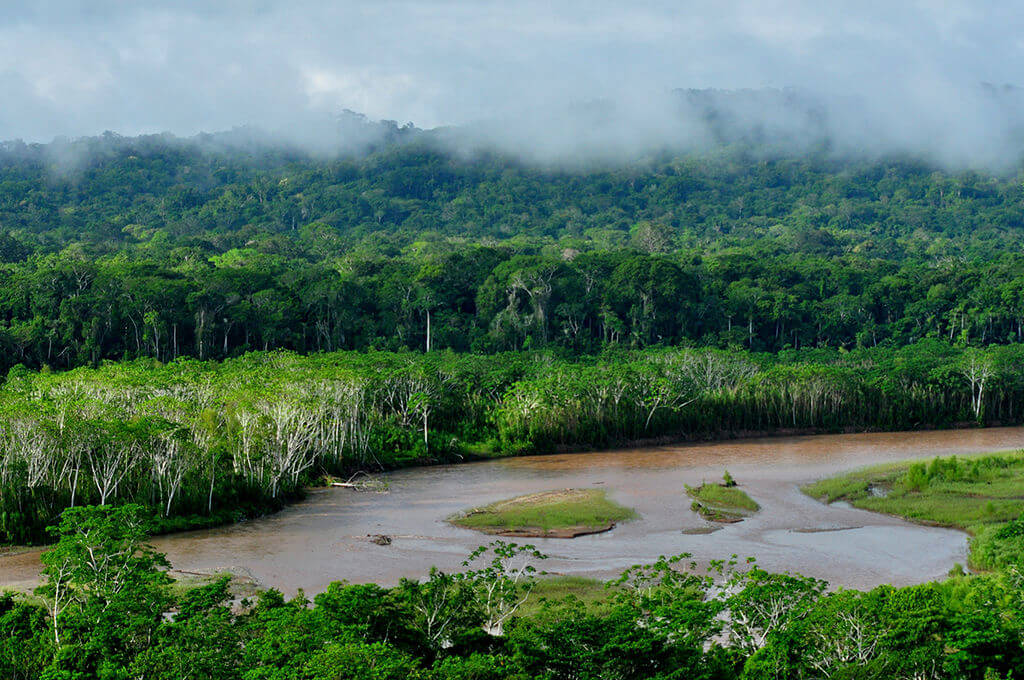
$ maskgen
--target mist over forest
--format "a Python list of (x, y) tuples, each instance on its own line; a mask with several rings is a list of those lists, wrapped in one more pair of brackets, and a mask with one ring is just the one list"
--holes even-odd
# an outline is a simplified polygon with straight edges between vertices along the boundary
[(459, 148), (491, 146), (526, 159), (563, 163), (630, 160), (651, 151), (701, 149), (725, 139), (755, 141), (777, 151), (806, 152), (825, 145), (832, 153), (866, 155), (909, 153), (955, 167), (1008, 169), (1019, 163), (1021, 107), (1019, 57), (1020, 18), (998, 2), (960, 3), (909, 2), (886, 6), (844, 0), (825, 7), (806, 1), (728, 0), (710, 8), (647, 0), (628, 8), (613, 2), (572, 0), (553, 6), (539, 1), (463, 3), (438, 0), (384, 0), (371, 6), (348, 2), (329, 5), (318, 1), (243, 3), (158, 2), (139, 5), (103, 0), (84, 6), (62, 0), (0, 10), (0, 81), (11, 104), (0, 109), (0, 138), (47, 143), (57, 136), (75, 139), (110, 131), (126, 136), (168, 132), (185, 137), (240, 127), (258, 129), (317, 150), (358, 147), (363, 141), (351, 125), (340, 136), (332, 119), (344, 109), (437, 132)]
[[(1020, 254), (1024, 233), (1020, 168), (974, 169), (924, 154), (837, 142), (829, 111), (794, 92), (691, 91), (674, 93), (680, 117), (700, 134), (675, 140), (639, 124), (651, 142), (605, 134), (620, 122), (606, 104), (580, 108), (572, 128), (602, 140), (568, 152), (574, 141), (564, 136), (550, 154), (529, 157), (470, 128), (423, 129), (345, 112), (288, 139), (251, 127), (181, 138), (169, 134), (123, 137), (113, 133), (45, 144), (5, 143), (0, 153), (1, 343), (8, 348), (4, 365), (65, 367), (138, 356), (221, 358), (252, 350), (418, 349), (427, 346), (427, 316), (432, 317), (432, 347), (484, 351), (550, 347), (588, 353), (605, 347), (691, 344), (773, 351), (798, 347), (898, 345), (929, 337), (983, 344), (1019, 340), (1024, 316)], [(1016, 101), (1016, 89), (985, 92), (993, 102)]]
[[(806, 157), (842, 161), (908, 158), (951, 171), (967, 169), (1002, 175), (1016, 171), (1024, 154), (1024, 90), (1011, 85), (996, 86), (984, 83), (943, 94), (923, 110), (918, 102), (877, 101), (864, 95), (829, 96), (798, 88), (737, 90), (679, 89), (651, 94), (636, 101), (603, 98), (538, 108), (452, 126), (423, 129), (411, 122), (377, 121), (348, 108), (338, 113), (304, 114), (281, 129), (251, 125), (181, 137), (168, 132), (142, 136), (139, 142), (197, 146), (213, 153), (274, 149), (300, 151), (322, 159), (341, 156), (358, 156), (393, 145), (416, 142), (464, 158), (495, 152), (514, 162), (578, 171), (635, 164), (658, 154), (695, 155), (741, 152), (753, 159), (769, 160), (785, 157)], [(110, 153), (117, 131), (106, 131), (104, 145), (88, 137), (59, 137), (48, 143), (32, 143), (61, 170), (73, 169), (94, 153)], [(23, 148), (21, 139), (4, 143), (8, 152)]]

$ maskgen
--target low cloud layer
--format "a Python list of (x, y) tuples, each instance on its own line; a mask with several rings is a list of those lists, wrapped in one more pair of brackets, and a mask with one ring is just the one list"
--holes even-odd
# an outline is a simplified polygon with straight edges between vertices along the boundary
[(546, 160), (578, 156), (615, 157), (660, 143), (698, 145), (714, 135), (679, 88), (776, 89), (771, 101), (727, 97), (733, 121), (748, 130), (771, 130), (799, 145), (823, 130), (838, 149), (928, 152), (943, 162), (972, 165), (1013, 164), (1019, 151), (1020, 95), (1001, 86), (1019, 81), (1024, 65), (1024, 20), (1013, 3), (981, 0), (897, 2), (730, 0), (675, 2), (395, 0), (352, 1), (298, 0), (156, 2), (43, 0), (0, 9), (0, 138), (40, 141), (112, 130), (125, 134), (169, 131), (184, 135), (250, 125), (309, 138), (303, 131), (344, 108), (421, 127), (465, 126), (471, 138)]

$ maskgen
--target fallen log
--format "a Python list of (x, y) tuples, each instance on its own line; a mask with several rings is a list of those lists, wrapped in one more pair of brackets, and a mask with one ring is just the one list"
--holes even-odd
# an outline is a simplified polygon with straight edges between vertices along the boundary
[(389, 490), (387, 483), (379, 478), (373, 477), (363, 472), (358, 472), (345, 481), (332, 481), (329, 486), (344, 488), (350, 488), (359, 491), (370, 491), (380, 493), (385, 493)]

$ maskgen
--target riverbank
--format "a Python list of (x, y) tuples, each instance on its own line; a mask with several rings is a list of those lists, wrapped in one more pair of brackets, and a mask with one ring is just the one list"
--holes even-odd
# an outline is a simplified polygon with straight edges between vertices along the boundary
[[(801, 349), (772, 355), (738, 350), (659, 348), (623, 349), (594, 356), (569, 357), (529, 351), (494, 354), (344, 352), (304, 355), (285, 352), (256, 352), (222, 361), (126, 361), (60, 373), (12, 371), (0, 388), (0, 411), (8, 435), (0, 462), (0, 543), (40, 542), (63, 509), (76, 505), (140, 503), (182, 528), (196, 524), (195, 517), (223, 518), (251, 506), (261, 512), (326, 474), (342, 475), (357, 470), (387, 470), (470, 457), (510, 456), (770, 434), (911, 429), (962, 424), (982, 418), (988, 423), (1005, 423), (1018, 417), (1024, 386), (1004, 372), (1024, 359), (1024, 345), (965, 349), (932, 340), (901, 348)], [(984, 366), (987, 383), (983, 390), (964, 376), (969, 366)]]
[(900, 462), (858, 470), (805, 485), (802, 489), (808, 495), (828, 503), (842, 501), (863, 509), (899, 517), (927, 525), (956, 528), (971, 535), (970, 567), (982, 570), (1000, 569), (1024, 556), (1024, 466), (1024, 450), (994, 454)]
[[(312, 489), (307, 499), (276, 514), (237, 525), (154, 538), (152, 542), (179, 569), (203, 573), (234, 572), (249, 574), (261, 584), (288, 592), (318, 593), (333, 580), (394, 585), (404, 578), (422, 578), (432, 566), (457, 572), (465, 555), (488, 540), (478, 532), (453, 526), (445, 520), (460, 511), (555, 488), (599, 488), (618, 504), (634, 509), (641, 519), (620, 524), (609, 532), (569, 540), (530, 539), (551, 557), (544, 569), (574, 577), (605, 579), (637, 562), (656, 560), (661, 554), (690, 553), (701, 565), (733, 555), (754, 557), (765, 570), (798, 572), (849, 588), (869, 588), (884, 583), (905, 585), (943, 578), (955, 563), (967, 563), (967, 539), (961, 531), (929, 527), (839, 504), (826, 506), (799, 491), (800, 486), (858, 468), (914, 458), (934, 458), (1024, 447), (1024, 428), (993, 428), (903, 433), (876, 433), (747, 439), (623, 450), (526, 457), (405, 469), (385, 474), (389, 493), (370, 493), (342, 488)], [(745, 521), (707, 533), (708, 523), (692, 510), (684, 486), (719, 481), (727, 468), (762, 510)], [(0, 559), (0, 584), (30, 588), (39, 571), (39, 549)], [(393, 541), (379, 546), (366, 537), (387, 534)]]
[[(325, 474), (314, 483), (290, 491), (276, 498), (263, 499), (261, 503), (252, 502), (242, 506), (221, 509), (212, 515), (193, 514), (166, 517), (156, 516), (150, 526), (151, 536), (163, 536), (221, 528), (270, 517), (294, 504), (303, 502), (310, 493), (327, 488), (335, 481), (349, 478), (354, 474), (367, 475), (372, 478), (411, 469), (517, 458), (526, 458), (593, 453), (603, 451), (629, 451), (657, 447), (668, 447), (686, 444), (709, 444), (736, 441), (831, 435), (884, 433), (893, 431), (868, 428), (845, 428), (841, 430), (813, 428), (780, 428), (776, 430), (746, 430), (724, 431), (713, 434), (679, 434), (609, 443), (605, 446), (587, 448), (579, 447), (560, 447), (553, 451), (512, 454), (485, 453), (482, 442), (462, 449), (460, 453), (446, 458), (407, 460), (400, 465), (382, 468), (370, 474), (363, 470), (347, 470), (338, 476)], [(971, 422), (960, 422), (946, 427), (927, 425), (911, 430), (898, 430), (894, 432), (930, 432), (954, 430), (981, 430), (1007, 426), (999, 422), (982, 425)], [(0, 543), (0, 557), (11, 551), (17, 552), (51, 544), (48, 540), (26, 543)]]
[(962, 421), (946, 424), (925, 423), (903, 429), (895, 428), (856, 426), (834, 427), (820, 427), (724, 430), (713, 432), (674, 433), (655, 437), (635, 438), (608, 442), (602, 445), (572, 445), (564, 444), (553, 447), (550, 451), (537, 451), (525, 453), (515, 453), (487, 452), (482, 442), (470, 445), (460, 451), (458, 460), (423, 461), (413, 463), (407, 467), (436, 464), (448, 464), (459, 460), (480, 461), (516, 457), (557, 455), (609, 450), (625, 450), (674, 445), (725, 442), (734, 440), (800, 437), (822, 435), (906, 432), (926, 432), (952, 430), (964, 430), (1024, 426), (1024, 420), (993, 420), (982, 423), (975, 421)]

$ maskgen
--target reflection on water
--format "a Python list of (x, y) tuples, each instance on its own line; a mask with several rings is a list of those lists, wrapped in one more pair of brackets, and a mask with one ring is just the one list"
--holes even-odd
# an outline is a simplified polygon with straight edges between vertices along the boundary
[[(770, 438), (604, 452), (543, 456), (405, 470), (389, 475), (390, 493), (384, 495), (341, 489), (318, 490), (305, 502), (266, 519), (220, 529), (163, 537), (153, 541), (178, 569), (203, 572), (230, 569), (246, 572), (263, 584), (292, 593), (301, 588), (313, 594), (335, 580), (392, 584), (402, 577), (422, 577), (432, 565), (456, 570), (469, 551), (489, 538), (448, 524), (443, 519), (460, 510), (527, 493), (560, 488), (597, 486), (606, 489), (614, 500), (636, 509), (641, 519), (620, 525), (611, 532), (572, 539), (538, 539), (530, 541), (552, 558), (545, 563), (546, 571), (603, 576), (662, 555), (689, 552), (699, 561), (751, 555), (766, 569), (798, 572), (848, 587), (866, 588), (883, 583), (904, 585), (943, 577), (955, 562), (965, 563), (967, 540), (960, 532), (920, 526), (840, 505), (825, 506), (799, 493), (799, 484), (849, 469), (878, 462), (1024, 447), (1024, 428)], [(690, 510), (683, 485), (718, 480), (726, 467), (762, 508), (761, 512), (746, 521), (706, 534), (706, 523)], [(26, 586), (38, 574), (38, 552), (0, 556), (0, 585)], [(375, 533), (394, 537), (391, 546), (376, 545), (366, 538)]]

